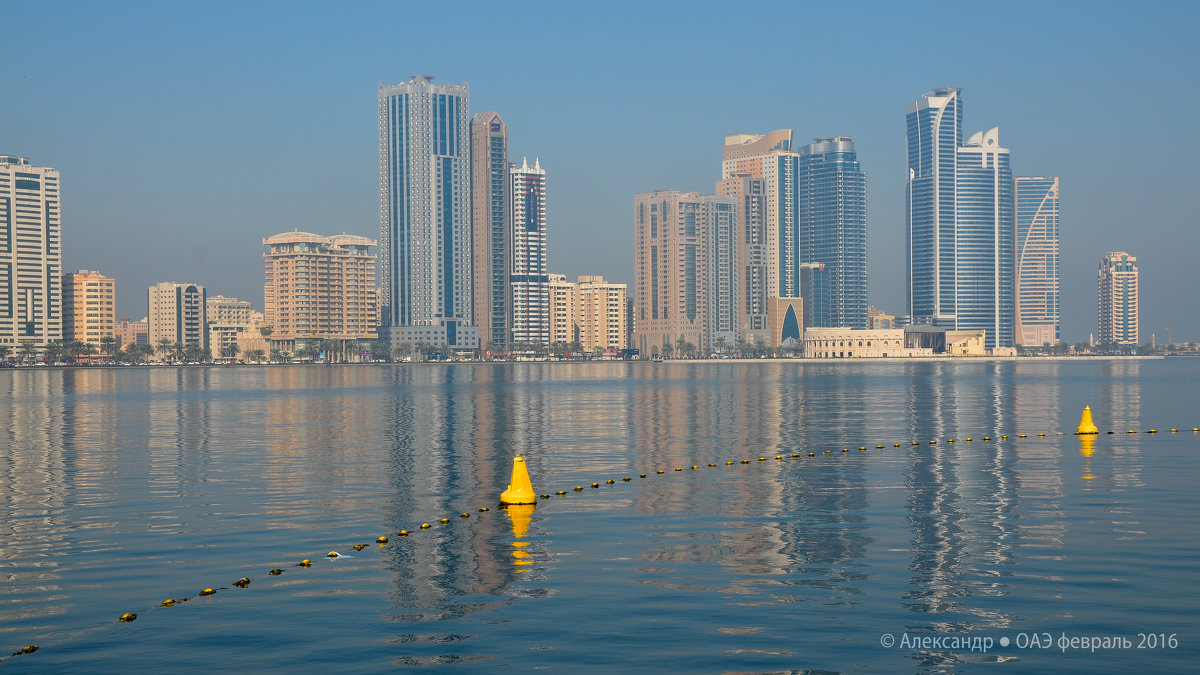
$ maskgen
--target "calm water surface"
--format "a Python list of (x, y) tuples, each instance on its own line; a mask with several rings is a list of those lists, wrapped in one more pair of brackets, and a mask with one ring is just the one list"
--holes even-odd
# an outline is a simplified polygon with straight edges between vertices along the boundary
[[(1200, 551), (1196, 484), (1200, 465), (1200, 360), (1096, 361), (1059, 362), (542, 364), (0, 370), (0, 653), (37, 643), (42, 650), (0, 662), (10, 672), (275, 671), (324, 668), (353, 674), (394, 669), (745, 672), (800, 670), (839, 672), (1182, 672), (1200, 669)], [(567, 491), (528, 511), (495, 509), (517, 453), (525, 455), (538, 492)], [(1084, 405), (1091, 405), (1103, 433), (1090, 445), (1071, 435)], [(1111, 638), (1098, 650), (1058, 644), (1061, 638)], [(948, 640), (990, 639), (987, 653)], [(191, 599), (174, 607), (157, 606), (165, 598)], [(116, 621), (123, 611), (139, 614), (133, 624)], [(1112, 637), (1129, 639), (1130, 648), (1112, 648)]]

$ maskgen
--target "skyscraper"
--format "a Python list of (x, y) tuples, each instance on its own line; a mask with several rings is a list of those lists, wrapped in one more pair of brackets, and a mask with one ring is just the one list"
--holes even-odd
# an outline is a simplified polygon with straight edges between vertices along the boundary
[(531, 168), (524, 159), (521, 167), (513, 167), (510, 171), (512, 186), (512, 266), (510, 275), (512, 326), (512, 337), (515, 342), (550, 343), (550, 302), (548, 278), (546, 195), (546, 173), (535, 158), (535, 165)]
[(707, 227), (706, 198), (694, 192), (684, 193), (672, 189), (636, 195), (634, 204), (635, 238), (635, 275), (636, 311), (634, 345), (644, 356), (655, 357), (667, 351), (673, 352), (679, 337), (703, 350), (706, 330), (706, 307)]
[[(741, 202), (745, 194), (746, 183), (738, 181), (726, 183), (728, 179), (743, 177), (763, 179), (765, 214), (765, 247), (769, 261), (767, 267), (766, 293), (768, 297), (798, 298), (800, 294), (800, 268), (799, 209), (797, 187), (799, 155), (792, 150), (792, 130), (776, 130), (765, 135), (747, 134), (726, 135), (722, 155), (722, 182), (718, 184), (718, 191)], [(779, 345), (779, 336), (772, 336), (771, 344)], [(752, 259), (754, 252), (747, 252)], [(744, 225), (750, 222), (743, 218)]]
[(1108, 252), (1101, 260), (1098, 272), (1098, 336), (1100, 344), (1137, 345), (1139, 337), (1139, 299), (1138, 284), (1139, 272), (1135, 257), (1123, 251)]
[(717, 344), (733, 345), (738, 340), (741, 315), (739, 300), (739, 281), (740, 273), (739, 258), (740, 230), (737, 215), (737, 200), (733, 197), (705, 196), (706, 232), (706, 264), (707, 304), (705, 333), (702, 345), (710, 347)]
[(434, 85), (432, 76), (413, 76), (408, 83), (378, 86), (381, 211), (381, 324), (392, 344), (422, 341), (470, 350), (478, 346), (478, 332), (473, 323), (473, 305), (470, 158), (469, 135), (470, 125), (468, 85)]
[(31, 165), (25, 157), (0, 155), (0, 344), (15, 349), (18, 344), (28, 342), (41, 345), (62, 339), (61, 256), (61, 231), (60, 176), (56, 169)]
[(497, 112), (485, 112), (474, 115), (471, 126), (472, 219), (473, 236), (474, 316), (481, 343), (490, 342), (494, 350), (505, 352), (510, 338), (511, 327), (509, 282), (512, 248), (511, 203), (511, 183), (509, 172), (507, 127)]
[(775, 257), (768, 246), (767, 231), (767, 204), (765, 179), (742, 174), (717, 181), (716, 194), (732, 197), (736, 203), (738, 238), (737, 256), (738, 262), (738, 310), (740, 315), (738, 329), (739, 337), (751, 343), (767, 343), (773, 339), (768, 328), (768, 311), (771, 296), (768, 290), (769, 281), (777, 269), (774, 263)]
[(821, 263), (825, 267), (812, 275), (822, 287), (812, 299), (805, 295), (804, 309), (810, 326), (866, 329), (867, 320), (866, 178), (859, 165), (852, 139), (846, 136), (815, 138), (813, 143), (800, 150), (799, 174), (800, 256), (802, 263)]
[(962, 102), (959, 88), (936, 89), (907, 107), (908, 144), (907, 219), (909, 320), (914, 323), (928, 323), (954, 330), (985, 330), (987, 347), (1012, 346), (1015, 309), (1013, 250), (1014, 246), (1013, 183), (1008, 150), (999, 146), (998, 128), (974, 134), (965, 144), (961, 143)]
[(1059, 211), (1059, 179), (1055, 177), (1015, 177), (1016, 219), (1016, 321), (1014, 335), (1016, 344), (1038, 346), (1060, 342)]

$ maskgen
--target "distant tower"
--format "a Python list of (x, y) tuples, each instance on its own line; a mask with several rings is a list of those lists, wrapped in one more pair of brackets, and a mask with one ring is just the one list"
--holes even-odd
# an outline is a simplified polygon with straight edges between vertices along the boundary
[(1138, 272), (1136, 257), (1122, 251), (1108, 253), (1101, 259), (1098, 272), (1098, 340), (1100, 344), (1137, 345), (1139, 339)]
[(420, 341), (463, 349), (478, 347), (478, 332), (473, 323), (473, 306), (470, 156), (469, 137), (470, 126), (468, 85), (434, 85), (432, 76), (413, 76), (409, 82), (378, 87), (381, 227), (380, 231), (381, 287), (381, 324), (393, 345)]
[(867, 261), (866, 178), (859, 165), (852, 140), (848, 135), (829, 138), (815, 138), (813, 143), (801, 149), (799, 169), (800, 256), (803, 263), (822, 263), (825, 267), (813, 275), (823, 287), (815, 295), (821, 301), (814, 302), (808, 297), (804, 298), (805, 315), (813, 317), (809, 325), (817, 327), (846, 327), (864, 330), (867, 326)]
[(908, 147), (907, 216), (909, 317), (913, 323), (928, 323), (955, 330), (985, 330), (987, 347), (1011, 347), (1015, 314), (1013, 244), (1015, 237), (1013, 185), (1009, 151), (999, 145), (998, 128), (974, 134), (966, 143), (961, 143), (962, 102), (959, 88), (936, 89), (907, 107)]
[(472, 218), (473, 239), (474, 315), (481, 343), (490, 342), (495, 351), (506, 352), (511, 329), (509, 280), (512, 248), (511, 203), (511, 182), (509, 176), (507, 127), (497, 112), (485, 112), (474, 115), (471, 128)]
[(514, 342), (550, 343), (550, 302), (547, 245), (546, 175), (537, 159), (531, 168), (524, 159), (521, 167), (513, 167), (510, 171), (512, 186), (512, 255), (510, 279), (512, 316), (512, 338)]
[(62, 339), (61, 202), (59, 171), (55, 169), (31, 165), (25, 157), (0, 155), (0, 345), (7, 345), (15, 352), (20, 343), (30, 342), (41, 345)]
[(1016, 216), (1016, 297), (1015, 340), (1018, 345), (1041, 346), (1047, 343), (1054, 344), (1060, 342), (1059, 203), (1059, 179), (1055, 177), (1016, 177), (1015, 182)]

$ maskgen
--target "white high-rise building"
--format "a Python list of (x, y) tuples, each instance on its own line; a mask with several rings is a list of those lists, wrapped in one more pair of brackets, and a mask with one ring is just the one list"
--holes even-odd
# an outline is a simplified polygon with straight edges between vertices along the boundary
[(478, 348), (478, 332), (474, 324), (471, 209), (470, 124), (468, 85), (434, 85), (432, 76), (413, 76), (408, 83), (378, 86), (381, 226), (380, 232), (381, 330), (393, 344), (423, 342), (463, 349)]
[(30, 342), (40, 345), (63, 339), (61, 278), (61, 213), (59, 172), (53, 168), (34, 166), (24, 157), (0, 155), (0, 344), (15, 349), (21, 343)]
[(513, 253), (510, 277), (512, 323), (512, 337), (515, 342), (550, 343), (550, 297), (548, 283), (546, 195), (546, 174), (537, 159), (531, 168), (524, 159), (521, 167), (510, 168), (513, 217)]
[(1108, 252), (1101, 260), (1098, 271), (1098, 337), (1101, 345), (1137, 345), (1139, 338), (1139, 274), (1136, 257), (1124, 251)]

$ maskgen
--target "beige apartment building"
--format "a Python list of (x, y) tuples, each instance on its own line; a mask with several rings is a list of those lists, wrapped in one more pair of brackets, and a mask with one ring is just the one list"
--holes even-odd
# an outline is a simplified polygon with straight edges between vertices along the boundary
[(607, 282), (603, 276), (588, 275), (578, 277), (577, 289), (576, 322), (579, 328), (579, 340), (584, 350), (589, 352), (607, 349), (626, 349), (628, 330), (626, 305), (627, 295), (627, 284)]
[(206, 290), (204, 286), (189, 283), (161, 282), (148, 289), (148, 344), (155, 348), (164, 340), (173, 343), (179, 343), (207, 348), (206, 315)]
[(577, 286), (574, 282), (567, 281), (565, 275), (559, 274), (548, 274), (548, 281), (550, 304), (550, 343), (559, 342), (569, 343), (579, 339), (579, 334), (577, 322), (577, 303), (578, 299)]
[(272, 327), (271, 342), (293, 340), (300, 338), (335, 339), (375, 338), (379, 324), (375, 274), (376, 255), (369, 251), (378, 241), (359, 236), (346, 234), (327, 236), (295, 231), (276, 235), (262, 240), (269, 249), (265, 254), (264, 321)]
[(95, 271), (81, 270), (74, 273), (63, 274), (62, 280), (63, 342), (85, 342), (99, 347), (102, 338), (115, 335), (116, 326), (115, 315), (115, 280)]
[(130, 321), (126, 315), (116, 326), (115, 333), (117, 340), (117, 348), (122, 349), (130, 345), (149, 345), (149, 339), (148, 318), (144, 318), (138, 321)]

